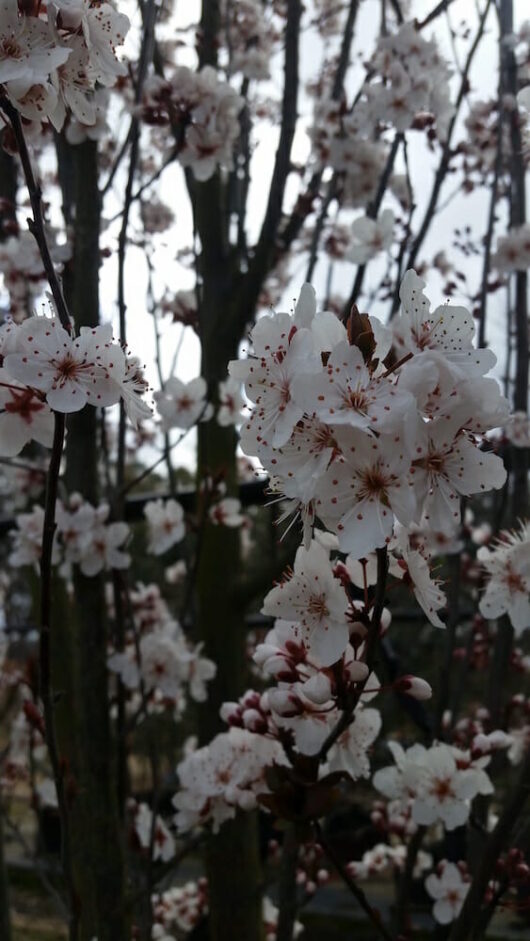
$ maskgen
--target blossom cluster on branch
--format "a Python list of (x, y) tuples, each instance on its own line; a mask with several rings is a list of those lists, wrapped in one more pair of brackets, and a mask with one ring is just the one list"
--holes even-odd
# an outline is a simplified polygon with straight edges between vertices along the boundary
[(38, 122), (48, 119), (57, 131), (61, 129), (68, 114), (72, 114), (81, 125), (94, 126), (98, 115), (95, 102), (96, 86), (111, 87), (118, 77), (126, 74), (126, 67), (117, 57), (116, 48), (122, 45), (130, 25), (128, 17), (117, 11), (111, 2), (100, 3), (89, 0), (56, 0), (44, 7), (25, 4), (22, 10), (16, 0), (5, 0), (0, 11), (0, 79), (1, 91), (26, 120)]

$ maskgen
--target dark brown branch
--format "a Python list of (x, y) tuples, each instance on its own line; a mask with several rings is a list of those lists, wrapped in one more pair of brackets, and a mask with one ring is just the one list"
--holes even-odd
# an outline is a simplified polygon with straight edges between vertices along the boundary
[[(122, 222), (118, 239), (118, 303), (120, 342), (126, 344), (125, 262), (127, 247), (127, 235), (129, 216), (133, 199), (133, 188), (139, 157), (140, 125), (139, 117), (135, 116), (132, 120), (129, 133), (130, 143), (129, 167), (124, 199)], [(135, 104), (140, 103), (143, 86), (149, 65), (152, 58), (155, 40), (155, 25), (158, 8), (153, 0), (149, 0), (142, 6), (143, 32), (135, 94)], [(116, 475), (117, 503), (114, 511), (117, 516), (121, 515), (119, 504), (120, 494), (123, 488), (125, 476), (125, 439), (126, 419), (124, 403), (120, 400)]]
[(71, 324), (69, 314), (62, 290), (51, 256), (46, 236), (42, 206), (42, 196), (40, 187), (36, 180), (24, 134), (19, 113), (7, 98), (0, 96), (0, 107), (9, 119), (16, 141), (30, 200), (33, 218), (28, 220), (28, 226), (37, 243), (43, 264), (44, 269), (52, 294), (59, 319), (65, 330), (71, 333)]
[(418, 25), (417, 29), (422, 29), (436, 19), (440, 15), (448, 10), (449, 7), (453, 0), (441, 0), (433, 9)]
[[(380, 207), (391, 177), (399, 145), (403, 138), (403, 133), (396, 133), (390, 149), (384, 169), (379, 181), (377, 190), (374, 198), (368, 206), (366, 210), (366, 216), (371, 219), (376, 220)], [(348, 317), (352, 307), (356, 302), (362, 289), (366, 268), (366, 264), (362, 264), (358, 266), (353, 286), (348, 300), (343, 312), (343, 320)]]
[(527, 749), (516, 784), (509, 795), (496, 826), (487, 839), (480, 858), (468, 893), (460, 914), (454, 924), (449, 941), (466, 941), (473, 936), (474, 926), (481, 917), (483, 900), (489, 881), (493, 875), (497, 861), (503, 849), (508, 843), (510, 836), (530, 794), (530, 749)]
[(322, 234), (330, 205), (335, 197), (336, 187), (336, 179), (334, 175), (329, 182), (327, 192), (322, 202), (319, 214), (316, 221), (311, 243), (309, 260), (305, 280), (311, 282), (318, 255), (318, 251)]
[(460, 616), (460, 606), (459, 601), (461, 582), (461, 558), (459, 554), (453, 554), (448, 557), (448, 591), (449, 595), (448, 602), (449, 611), (444, 638), (444, 648), (443, 660), (438, 673), (438, 692), (436, 706), (436, 713), (434, 729), (434, 737), (438, 739), (442, 737), (444, 714), (449, 705), (451, 692), (451, 670), (456, 637), (456, 632)]
[(291, 150), (295, 131), (298, 112), (299, 64), (299, 38), (302, 9), (301, 0), (287, 0), (287, 18), (285, 34), (284, 78), (280, 136), (276, 153), (267, 206), (259, 237), (239, 299), (236, 315), (241, 331), (252, 316), (264, 281), (275, 256), (275, 245), (282, 216), (284, 195), (287, 180), (292, 168), (291, 161)]
[(340, 100), (343, 92), (343, 88), (350, 61), (351, 47), (353, 39), (355, 23), (359, 6), (359, 0), (350, 0), (337, 67), (333, 82), (331, 97), (335, 100)]
[[(416, 261), (428, 231), (437, 208), (440, 192), (448, 171), (452, 155), (452, 139), (458, 120), (462, 104), (469, 90), (469, 75), (476, 52), (483, 35), (486, 23), (492, 4), (492, 0), (487, 0), (475, 37), (469, 51), (463, 70), (453, 115), (450, 121), (440, 160), (433, 184), (428, 204), (419, 230), (413, 242), (407, 261), (406, 269), (413, 268)], [(396, 312), (399, 302), (395, 302), (392, 314)]]
[[(513, 402), (514, 410), (528, 411), (529, 363), (528, 290), (528, 271), (516, 271), (515, 276), (515, 307), (514, 311), (515, 367)], [(518, 109), (514, 106), (509, 113), (509, 127), (511, 151), (510, 198), (510, 227), (517, 227), (526, 223), (526, 170)], [(504, 39), (513, 33), (513, 0), (500, 0), (499, 17), (501, 37), (501, 85), (503, 93), (515, 97), (518, 90), (517, 64), (514, 51)], [(526, 514), (528, 501), (528, 451), (514, 448), (512, 457), (513, 473), (512, 516), (516, 519)]]
[(384, 923), (378, 911), (372, 907), (364, 892), (356, 883), (349, 874), (346, 867), (343, 863), (331, 844), (324, 835), (321, 827), (317, 822), (316, 826), (317, 838), (325, 853), (334, 866), (338, 873), (353, 895), (378, 932), (385, 941), (394, 941), (393, 936)]
[(490, 269), (492, 243), (495, 225), (499, 178), (501, 171), (503, 155), (502, 150), (503, 135), (502, 130), (503, 120), (502, 97), (501, 91), (499, 88), (499, 118), (497, 130), (497, 145), (493, 176), (491, 184), (487, 228), (484, 240), (484, 251), (482, 275), (478, 309), (478, 320), (479, 324), (477, 342), (479, 348), (486, 347), (486, 320), (488, 289), (488, 280)]
[(331, 748), (354, 719), (355, 710), (360, 700), (372, 669), (376, 649), (380, 634), (380, 624), (384, 603), (388, 566), (388, 553), (386, 547), (376, 549), (377, 557), (377, 580), (369, 630), (365, 641), (364, 660), (370, 670), (367, 679), (357, 684), (352, 702), (343, 710), (337, 723), (325, 740), (318, 754), (318, 762), (322, 763), (326, 758)]

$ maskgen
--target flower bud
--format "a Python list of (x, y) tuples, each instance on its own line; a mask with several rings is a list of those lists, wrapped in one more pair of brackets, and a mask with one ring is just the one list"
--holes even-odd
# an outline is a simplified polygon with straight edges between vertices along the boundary
[(364, 681), (367, 677), (369, 673), (368, 666), (363, 661), (353, 660), (347, 665), (347, 670), (349, 677), (352, 682), (357, 682)]
[(304, 707), (298, 696), (292, 692), (280, 689), (274, 689), (269, 691), (269, 700), (272, 709), (280, 715), (284, 717), (293, 717), (304, 713)]
[(242, 716), (243, 726), (249, 731), (257, 733), (264, 733), (267, 729), (267, 722), (259, 711), (255, 709), (245, 709)]
[(331, 697), (331, 685), (329, 677), (324, 672), (318, 672), (303, 684), (302, 690), (305, 696), (313, 703), (317, 705), (321, 705), (329, 701)]
[(410, 675), (405, 675), (394, 682), (394, 689), (411, 697), (421, 701), (430, 699), (432, 696), (432, 689), (428, 683), (421, 678)]
[(221, 706), (220, 713), (220, 718), (230, 726), (241, 726), (242, 722), (242, 710), (237, 702), (226, 702)]

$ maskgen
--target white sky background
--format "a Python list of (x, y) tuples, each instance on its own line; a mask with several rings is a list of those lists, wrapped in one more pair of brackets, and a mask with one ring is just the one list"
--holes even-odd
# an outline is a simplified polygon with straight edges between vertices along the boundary
[[(168, 232), (155, 237), (156, 296), (194, 287), (194, 273), (176, 260), (177, 251), (191, 246), (191, 210), (180, 166), (174, 162), (150, 192), (163, 200), (174, 212), (177, 224)], [(419, 258), (431, 260), (436, 251), (443, 250), (465, 270), (471, 290), (476, 293), (480, 283), (481, 257), (459, 260), (452, 247), (454, 228), (471, 225), (477, 242), (486, 232), (488, 196), (482, 190), (469, 195), (459, 194), (435, 220)], [(160, 387), (156, 368), (153, 319), (145, 307), (147, 268), (142, 250), (130, 244), (126, 264), (127, 338), (131, 351), (144, 361), (148, 378), (155, 389)], [(249, 243), (257, 236), (265, 208), (278, 136), (278, 127), (266, 122), (255, 132), (248, 219)], [(380, 24), (381, 0), (363, 0), (358, 14), (348, 83), (349, 98), (358, 90), (365, 73), (361, 63), (372, 53)], [(412, 226), (416, 230), (421, 220), (439, 158), (439, 148), (429, 154), (422, 132), (407, 132), (410, 168), (417, 205)], [(492, 9), (488, 30), (478, 50), (471, 74), (472, 99), (495, 97), (498, 75), (497, 19)], [(120, 224), (115, 222), (102, 236), (102, 246), (114, 250), (101, 269), (101, 298), (102, 320), (117, 319), (117, 259), (115, 248)], [(505, 296), (502, 290), (489, 298), (487, 329), (489, 342), (500, 358), (498, 373), (501, 377), (505, 342)], [(186, 381), (200, 374), (200, 345), (192, 329), (186, 327), (175, 375)], [(313, 28), (304, 30), (301, 43), (302, 88), (322, 62), (323, 42)], [(476, 29), (478, 4), (473, 0), (455, 0), (449, 9), (452, 28), (458, 28), (464, 16), (472, 29), (466, 42), (455, 41), (461, 63), (464, 59)], [(293, 161), (306, 164), (310, 155), (310, 143), (304, 129), (312, 124), (312, 101), (301, 92), (300, 121), (294, 145)], [(159, 317), (163, 372), (166, 379), (183, 328), (168, 317)], [(278, 309), (290, 310), (306, 274), (307, 253), (291, 262), (292, 278)], [(272, 59), (270, 87), (261, 82), (260, 93), (281, 100), (283, 73), (283, 50)], [(354, 263), (335, 264), (332, 293), (348, 296), (355, 274)], [(199, 17), (199, 0), (176, 0), (174, 21), (179, 28), (195, 23)], [(105, 216), (110, 219), (121, 209), (127, 164), (126, 160), (105, 203)], [(453, 63), (447, 20), (443, 15), (424, 31), (426, 38), (435, 35), (446, 58)], [(194, 436), (193, 431), (174, 453), (174, 464), (194, 464)], [(442, 282), (435, 273), (428, 277), (427, 293), (434, 306), (444, 301)], [(324, 257), (315, 269), (313, 283), (322, 302), (328, 265)], [(365, 291), (375, 287), (386, 261), (371, 262), (365, 281)], [(433, 9), (436, 0), (412, 0), (410, 14), (420, 19)], [(530, 12), (526, 0), (515, 0), (516, 29)], [(177, 64), (196, 66), (194, 51), (183, 49), (178, 51)], [(125, 115), (113, 130), (120, 142), (125, 137), (129, 119)], [(299, 189), (299, 180), (294, 174), (288, 185), (288, 198), (293, 199)], [(441, 202), (455, 187), (456, 179), (451, 174), (441, 194)], [(134, 241), (138, 218), (137, 205), (131, 214), (130, 235)], [(374, 304), (369, 311), (386, 318), (389, 306)], [(386, 196), (382, 207), (397, 208), (390, 195)], [(452, 81), (453, 98), (460, 80), (456, 72)], [(464, 298), (454, 295), (452, 303), (466, 303)], [(185, 35), (193, 45), (194, 30)], [(465, 103), (462, 112), (464, 118), (468, 110)], [(364, 213), (355, 210), (351, 218)], [(134, 42), (132, 29), (130, 43)]]

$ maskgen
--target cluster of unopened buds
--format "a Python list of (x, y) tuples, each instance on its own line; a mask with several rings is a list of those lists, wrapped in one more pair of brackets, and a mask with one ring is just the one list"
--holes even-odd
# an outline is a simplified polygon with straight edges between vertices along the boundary
[(496, 890), (502, 885), (515, 890), (522, 890), (526, 892), (530, 889), (530, 867), (527, 855), (523, 850), (513, 846), (508, 852), (499, 858), (496, 863), (495, 872), (495, 879), (494, 883), (489, 885), (485, 900), (487, 902), (494, 898)]
[(212, 661), (202, 655), (202, 644), (194, 645), (188, 640), (178, 622), (173, 618), (155, 586), (153, 592), (140, 586), (136, 592), (132, 592), (132, 606), (135, 624), (134, 629), (128, 632), (124, 649), (112, 652), (108, 660), (109, 670), (119, 676), (123, 685), (131, 694), (130, 708), (134, 711), (137, 706), (137, 699), (141, 691), (146, 701), (144, 705), (149, 709), (159, 710), (166, 708), (172, 708), (177, 719), (184, 711), (186, 691), (194, 701), (200, 702), (206, 699), (208, 683), (215, 677), (216, 667)]
[[(298, 849), (298, 855), (296, 879), (297, 886), (309, 897), (313, 896), (319, 887), (326, 885), (330, 879), (330, 871), (326, 864), (324, 851), (319, 843), (312, 842), (310, 843), (301, 843)], [(279, 863), (282, 856), (282, 845), (277, 839), (270, 839), (268, 845), (268, 858), (273, 863)]]

